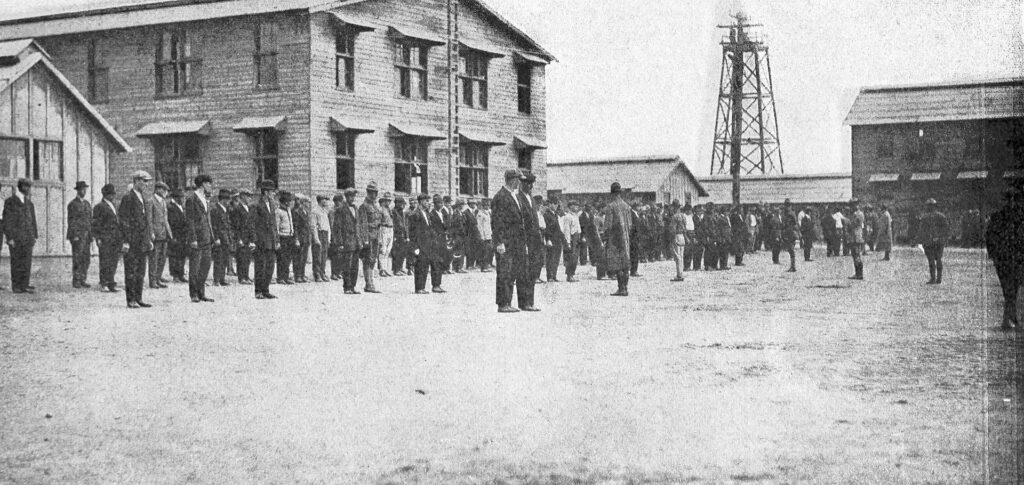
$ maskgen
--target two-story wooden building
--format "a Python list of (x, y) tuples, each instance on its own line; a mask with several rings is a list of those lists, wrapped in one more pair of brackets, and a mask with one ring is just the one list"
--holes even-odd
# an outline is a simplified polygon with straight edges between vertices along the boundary
[(348, 187), (363, 188), (370, 180), (395, 193), (457, 193), (472, 197), (487, 197), (500, 187), (504, 169), (526, 166), (545, 179), (545, 69), (553, 55), (479, 0), (462, 0), (454, 11), (441, 0), (170, 0), (0, 21), (0, 39), (36, 38), (66, 75), (130, 141), (134, 152), (113, 158), (110, 169), (113, 180), (142, 168), (172, 186), (186, 186), (196, 173), (209, 173), (220, 187), (253, 187), (257, 179), (275, 179), (283, 189), (326, 195)]
[(974, 208), (985, 215), (1001, 205), (1002, 194), (1007, 187), (1024, 181), (1024, 78), (967, 82), (863, 88), (844, 122), (852, 128), (852, 195), (868, 202), (878, 202), (890, 205), (897, 237), (908, 237), (916, 214), (926, 199), (935, 198), (955, 229), (965, 212)]

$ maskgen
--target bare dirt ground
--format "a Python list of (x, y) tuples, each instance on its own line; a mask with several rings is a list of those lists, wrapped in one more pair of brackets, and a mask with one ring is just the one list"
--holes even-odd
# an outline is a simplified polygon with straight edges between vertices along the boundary
[(919, 250), (903, 249), (887, 264), (867, 255), (866, 282), (846, 280), (852, 269), (849, 258), (819, 258), (788, 275), (762, 251), (733, 271), (689, 273), (684, 283), (668, 283), (674, 269), (670, 262), (644, 264), (628, 299), (608, 297), (616, 285), (595, 279), (592, 266), (582, 268), (582, 283), (538, 285), (539, 314), (498, 315), (494, 306), (493, 273), (446, 276), (447, 295), (413, 295), (411, 277), (382, 280), (383, 295), (343, 296), (340, 283), (271, 287), (281, 300), (256, 301), (249, 286), (209, 287), (216, 304), (189, 304), (185, 285), (144, 293), (153, 310), (126, 310), (123, 295), (71, 289), (68, 260), (43, 260), (36, 265), (36, 296), (0, 294), (0, 483), (375, 483), (379, 484), (830, 483), (1011, 483), (1022, 479), (1021, 336), (996, 329), (1002, 303), (994, 271), (981, 252), (949, 251), (945, 285), (926, 287), (927, 267)]

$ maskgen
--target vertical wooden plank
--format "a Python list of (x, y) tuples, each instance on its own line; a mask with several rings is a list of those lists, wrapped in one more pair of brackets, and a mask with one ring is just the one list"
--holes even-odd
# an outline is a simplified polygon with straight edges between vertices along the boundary
[(63, 154), (64, 180), (66, 189), (74, 197), (74, 185), (79, 180), (86, 180), (80, 177), (78, 166), (78, 156), (77, 152), (78, 148), (77, 131), (75, 124), (74, 108), (66, 97), (62, 104), (62, 133), (61, 137)]
[[(105, 143), (104, 137), (94, 128), (91, 125), (89, 131), (90, 136), (91, 160), (93, 178), (97, 185), (101, 186), (108, 183)], [(113, 181), (119, 195), (125, 193), (125, 189), (119, 181)]]
[(0, 135), (9, 135), (13, 134), (13, 95), (14, 89), (12, 84), (0, 92)]
[(46, 116), (47, 124), (46, 130), (48, 138), (52, 140), (62, 140), (63, 129), (64, 96), (61, 90), (50, 76), (47, 76), (47, 90), (48, 94), (47, 103), (47, 112)]
[(15, 81), (11, 88), (12, 90), (12, 101), (13, 109), (12, 124), (13, 122), (12, 134), (26, 137), (29, 133), (29, 107), (28, 80), (29, 74), (26, 74)]
[(47, 210), (47, 243), (48, 254), (55, 255), (63, 253), (61, 244), (63, 229), (63, 214), (62, 206), (64, 198), (63, 189), (59, 184), (48, 187)]
[(76, 151), (78, 179), (86, 181), (91, 187), (91, 200), (94, 204), (100, 201), (99, 193), (101, 185), (96, 183), (93, 176), (91, 162), (91, 151), (88, 130), (81, 117), (76, 113), (75, 117), (76, 137)]
[(30, 128), (30, 136), (44, 138), (46, 134), (47, 123), (46, 119), (47, 113), (47, 95), (46, 78), (47, 74), (37, 67), (30, 70), (29, 74), (30, 88), (30, 110), (29, 114)]

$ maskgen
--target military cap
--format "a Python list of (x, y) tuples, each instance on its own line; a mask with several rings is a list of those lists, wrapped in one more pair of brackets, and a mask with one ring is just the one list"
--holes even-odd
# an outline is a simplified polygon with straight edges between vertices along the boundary
[(114, 185), (108, 183), (101, 188), (101, 192), (103, 196), (116, 194), (116, 189)]
[(230, 199), (231, 197), (231, 191), (227, 189), (220, 189), (218, 192), (218, 198), (223, 199)]
[(78, 190), (90, 187), (89, 186), (85, 181), (78, 181), (73, 189)]
[(205, 183), (213, 183), (212, 177), (206, 174), (198, 174), (194, 179), (194, 186), (199, 187)]
[(381, 200), (394, 200), (394, 198), (391, 192), (385, 192), (381, 198)]
[(621, 193), (621, 185), (617, 182), (615, 182), (611, 184), (611, 193)]
[(153, 180), (149, 173), (143, 170), (138, 170), (133, 172), (131, 176), (132, 180), (140, 179), (146, 181)]

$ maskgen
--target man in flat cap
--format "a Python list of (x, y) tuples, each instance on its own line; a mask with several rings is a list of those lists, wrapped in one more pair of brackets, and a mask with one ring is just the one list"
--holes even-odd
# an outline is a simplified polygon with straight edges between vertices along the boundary
[(221, 242), (213, 230), (210, 212), (212, 202), (210, 198), (213, 194), (213, 180), (209, 175), (201, 174), (194, 177), (195, 191), (186, 201), (185, 208), (187, 227), (187, 240), (189, 251), (189, 288), (190, 298), (193, 303), (206, 302), (213, 302), (214, 300), (206, 297), (205, 292), (206, 281), (209, 275), (212, 259), (212, 249), (215, 245), (219, 246)]
[(153, 230), (150, 215), (146, 208), (146, 201), (143, 193), (147, 192), (152, 178), (147, 172), (139, 170), (132, 174), (132, 189), (122, 197), (118, 212), (122, 232), (124, 236), (124, 250), (125, 293), (128, 309), (147, 308), (151, 306), (142, 299), (146, 269), (150, 254), (153, 250)]
[(150, 216), (153, 235), (154, 250), (150, 253), (149, 266), (149, 285), (151, 289), (167, 288), (166, 281), (162, 276), (167, 260), (168, 239), (171, 239), (172, 233), (168, 218), (166, 197), (169, 189), (165, 182), (159, 181), (154, 184), (154, 195), (147, 200), (146, 208)]
[(114, 280), (121, 254), (123, 238), (117, 212), (117, 207), (114, 202), (116, 195), (116, 190), (114, 184), (106, 184), (101, 189), (102, 198), (93, 208), (92, 231), (97, 243), (99, 255), (99, 285), (102, 292), (117, 292), (116, 284)]
[(389, 277), (393, 275), (387, 270), (391, 265), (389, 259), (394, 246), (395, 230), (395, 225), (392, 211), (390, 205), (393, 198), (391, 192), (386, 192), (379, 200), (379, 210), (381, 217), (378, 240), (379, 240), (379, 249), (377, 259), (377, 268), (381, 277)]
[(928, 262), (930, 278), (927, 284), (941, 284), (943, 275), (943, 256), (944, 248), (950, 234), (948, 219), (943, 213), (939, 211), (937, 202), (934, 198), (930, 198), (925, 201), (925, 208), (918, 225), (918, 241), (922, 246)]
[(250, 277), (250, 268), (252, 261), (254, 245), (253, 240), (253, 231), (250, 214), (251, 210), (250, 199), (253, 193), (245, 188), (238, 192), (237, 202), (230, 210), (230, 216), (232, 228), (232, 232), (235, 237), (235, 255), (237, 280), (239, 284), (248, 285), (253, 283)]
[(344, 199), (336, 206), (334, 219), (332, 227), (332, 241), (339, 265), (339, 272), (343, 282), (343, 289), (345, 294), (354, 295), (359, 293), (355, 288), (358, 278), (360, 255), (363, 239), (358, 218), (358, 209), (355, 202), (357, 192), (353, 187), (344, 191)]
[(25, 179), (19, 179), (14, 193), (5, 201), (3, 211), (3, 230), (5, 234), (10, 254), (12, 292), (17, 294), (34, 293), (34, 287), (30, 283), (33, 249), (38, 233), (34, 206), (31, 199), (31, 193), (32, 181)]
[(259, 201), (250, 211), (250, 221), (249, 225), (252, 229), (252, 246), (254, 253), (254, 290), (256, 299), (277, 299), (269, 290), (271, 280), (273, 276), (276, 259), (276, 253), (280, 247), (280, 243), (278, 234), (275, 209), (273, 205), (273, 201), (276, 191), (276, 183), (271, 180), (263, 180), (259, 185), (261, 196)]
[(89, 185), (83, 181), (78, 181), (75, 186), (76, 196), (67, 206), (68, 227), (67, 238), (71, 242), (73, 259), (73, 273), (72, 284), (74, 288), (87, 288), (91, 286), (86, 282), (90, 260), (90, 249), (92, 237), (92, 205), (86, 198)]
[(630, 254), (632, 250), (630, 236), (633, 231), (633, 222), (632, 209), (622, 198), (620, 183), (616, 182), (611, 185), (611, 192), (613, 199), (603, 210), (605, 221), (606, 232), (601, 238), (606, 241), (606, 262), (609, 276), (614, 276), (618, 283), (618, 290), (611, 296), (628, 296), (628, 285), (631, 269), (631, 263)]
[(382, 221), (382, 214), (377, 202), (378, 189), (375, 182), (370, 182), (366, 189), (366, 196), (363, 202), (359, 207), (357, 213), (357, 218), (360, 234), (360, 255), (363, 265), (363, 273), (365, 282), (364, 293), (380, 293), (375, 286), (375, 270), (380, 249), (380, 229)]
[(210, 219), (214, 240), (219, 242), (212, 247), (213, 272), (213, 281), (215, 285), (229, 286), (226, 280), (226, 276), (234, 246), (236, 238), (232, 227), (229, 210), (227, 206), (231, 198), (231, 192), (227, 189), (219, 189), (217, 199), (210, 212)]

